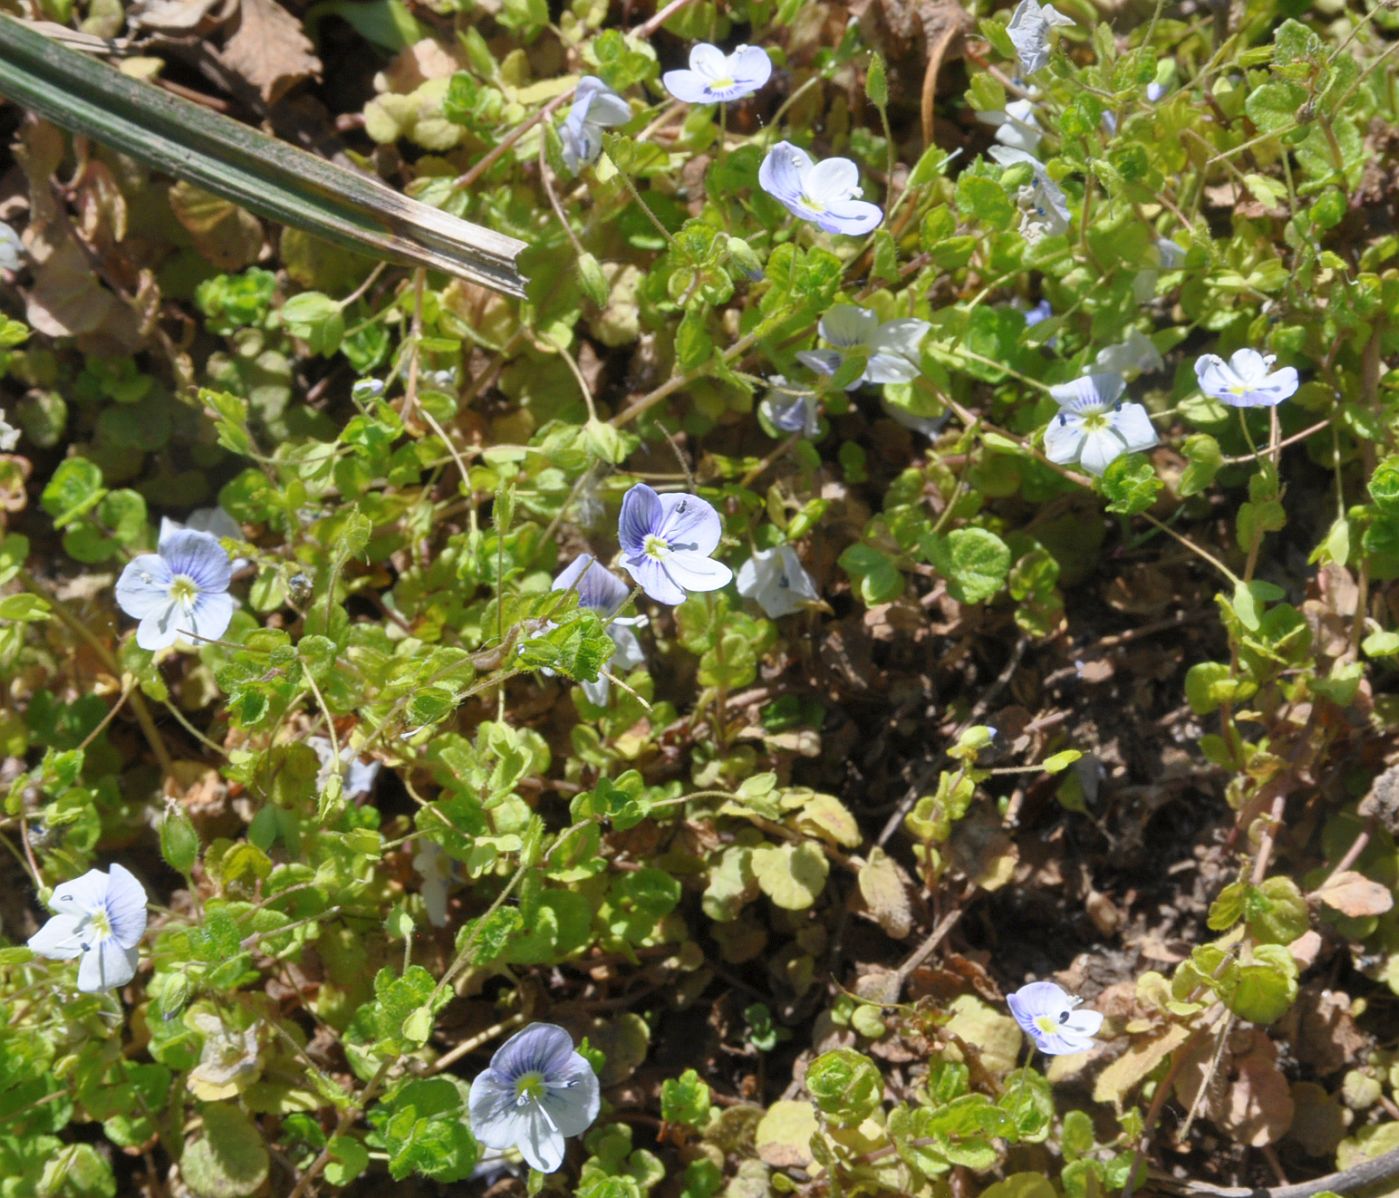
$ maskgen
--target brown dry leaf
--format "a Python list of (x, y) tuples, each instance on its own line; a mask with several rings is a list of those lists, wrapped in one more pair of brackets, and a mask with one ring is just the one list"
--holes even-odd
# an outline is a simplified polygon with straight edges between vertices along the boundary
[(464, 65), (465, 54), (430, 38), (420, 41), (400, 52), (383, 71), (374, 77), (375, 92), (409, 94), (423, 83), (433, 79), (448, 78)]
[(1237, 1075), (1230, 1090), (1224, 1127), (1241, 1143), (1256, 1147), (1274, 1143), (1286, 1134), (1292, 1123), (1295, 1107), (1287, 1081), (1278, 1069), (1275, 1060), (1276, 1051), (1265, 1035), (1257, 1034), (1254, 1041), (1254, 1051), (1236, 1063)]
[(28, 296), (26, 320), (31, 327), (50, 337), (65, 337), (107, 331), (117, 333), (119, 340), (123, 322), (134, 335), (136, 317), (109, 291), (96, 282), (88, 256), (72, 241), (64, 241), (54, 249), (36, 270), (34, 285)]
[(1382, 915), (1392, 909), (1394, 902), (1393, 893), (1386, 887), (1353, 870), (1346, 870), (1332, 875), (1312, 896), (1345, 915), (1353, 918)]
[(905, 882), (897, 863), (880, 848), (875, 846), (867, 860), (860, 868), (858, 879), (859, 890), (873, 916), (887, 935), (894, 939), (902, 939), (908, 936), (912, 927), (912, 914)]
[(1112, 1102), (1119, 1113), (1127, 1095), (1173, 1051), (1189, 1037), (1189, 1029), (1178, 1025), (1170, 1025), (1160, 1034), (1148, 1040), (1134, 1044), (1100, 1073), (1094, 1086), (1094, 1100), (1100, 1102)]
[(225, 0), (140, 0), (127, 10), (131, 22), (143, 28), (162, 33), (178, 35), (190, 32), (203, 25), (214, 26), (224, 19), (224, 15), (213, 10), (221, 8), (227, 11)]
[(1313, 1157), (1330, 1157), (1346, 1134), (1345, 1110), (1320, 1086), (1309, 1082), (1300, 1082), (1293, 1085), (1291, 1094), (1294, 1106), (1294, 1115), (1288, 1136), (1298, 1143)]
[(755, 1134), (755, 1144), (760, 1160), (771, 1166), (781, 1168), (797, 1167), (805, 1168), (814, 1163), (809, 1141), (820, 1130), (815, 1108), (808, 1102), (780, 1100), (771, 1105), (758, 1124)]
[(231, 202), (185, 182), (178, 182), (171, 187), (169, 193), (170, 205), (178, 221), (189, 233), (199, 253), (221, 270), (239, 270), (255, 261), (261, 250), (263, 239), (261, 225), (254, 216)]
[(218, 55), (224, 66), (256, 88), (265, 103), (273, 104), (296, 84), (309, 77), (319, 77), (322, 65), (298, 20), (271, 0), (241, 0), (233, 31)]

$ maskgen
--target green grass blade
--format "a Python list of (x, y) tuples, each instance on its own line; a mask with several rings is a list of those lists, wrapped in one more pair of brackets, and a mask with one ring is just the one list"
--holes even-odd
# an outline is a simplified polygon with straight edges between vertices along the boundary
[(273, 220), (302, 229), (331, 242), (377, 258), (442, 270), (512, 295), (522, 295), (524, 282), (514, 260), (527, 245), (406, 197), (369, 176), (312, 155), (229, 118), (137, 80), (46, 37), (16, 19), (0, 13), (0, 94), (62, 127), (84, 135)]

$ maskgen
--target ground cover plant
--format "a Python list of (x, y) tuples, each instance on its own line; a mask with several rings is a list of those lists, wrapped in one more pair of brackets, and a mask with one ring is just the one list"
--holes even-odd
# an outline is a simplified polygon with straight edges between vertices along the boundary
[(355, 256), (23, 112), (0, 106), (10, 162), (0, 180), (0, 746), (0, 1196), (575, 1194), (591, 1198), (891, 1195), (1006, 1198), (1212, 1192), (1383, 1193), (1399, 1174), (1399, 588), (1399, 11), (1391, 4), (1234, 3), (677, 0), (658, 9), (593, 0), (336, 0), (314, 5), (42, 1), (20, 13), (112, 57), (123, 70), (372, 174), (424, 202), (525, 242), (526, 296)]

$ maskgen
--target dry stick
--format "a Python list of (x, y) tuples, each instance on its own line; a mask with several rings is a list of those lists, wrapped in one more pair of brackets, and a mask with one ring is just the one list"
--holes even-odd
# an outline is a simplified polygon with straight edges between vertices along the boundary
[(1171, 1178), (1152, 1179), (1159, 1189), (1190, 1198), (1308, 1198), (1324, 1192), (1334, 1192), (1351, 1198), (1364, 1192), (1381, 1187), (1399, 1177), (1399, 1148), (1357, 1164), (1346, 1170), (1332, 1173), (1307, 1182), (1271, 1187), (1226, 1187), (1190, 1180), (1181, 1181)]
[[(924, 148), (934, 145), (934, 104), (937, 80), (943, 61), (952, 42), (962, 31), (961, 21), (946, 16), (946, 25), (935, 42), (929, 49), (927, 65), (922, 83), (920, 111)], [(949, 11), (955, 11), (960, 15), (962, 10), (958, 8)]]
[[(675, 393), (708, 373), (703, 366), (686, 373), (674, 376), (611, 418), (610, 423), (617, 428), (623, 426)], [(726, 363), (746, 353), (759, 339), (759, 333), (755, 330), (737, 341), (721, 354), (721, 360)]]

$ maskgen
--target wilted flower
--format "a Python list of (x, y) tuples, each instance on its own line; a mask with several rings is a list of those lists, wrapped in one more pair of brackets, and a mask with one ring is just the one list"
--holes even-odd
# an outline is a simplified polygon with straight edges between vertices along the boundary
[(705, 592), (720, 589), (733, 578), (728, 566), (710, 559), (723, 533), (720, 518), (712, 505), (698, 496), (686, 493), (658, 495), (649, 485), (638, 483), (624, 495), (619, 521), (618, 538), (623, 555), (622, 565), (651, 599), (670, 606), (682, 603), (690, 592)]
[(593, 163), (602, 151), (601, 129), (623, 124), (632, 116), (627, 102), (595, 76), (584, 76), (577, 86), (569, 115), (559, 128), (563, 159), (569, 170), (576, 174), (582, 165)]
[(1146, 410), (1141, 404), (1118, 402), (1126, 382), (1118, 375), (1093, 374), (1053, 387), (1050, 393), (1061, 406), (1061, 411), (1051, 420), (1044, 437), (1046, 457), (1061, 465), (1078, 464), (1091, 473), (1100, 476), (1110, 463), (1123, 453), (1144, 450), (1157, 444), (1157, 437)]
[(544, 1173), (555, 1172), (562, 1164), (566, 1138), (583, 1133), (596, 1118), (600, 1108), (600, 1087), (591, 1066), (573, 1047), (572, 1039), (562, 1027), (546, 1023), (532, 1023), (505, 1042), (494, 1054), (489, 1067), (472, 1082), (468, 1103), (471, 1129), (478, 1142), (491, 1149), (517, 1148), (531, 1167)]
[(455, 862), (436, 842), (421, 836), (412, 863), (422, 880), (420, 889), (429, 922), (439, 928), (446, 926), (449, 887), (454, 878)]
[(1146, 86), (1145, 92), (1145, 96), (1149, 103), (1156, 103), (1165, 95), (1167, 90), (1166, 86), (1154, 80)]
[[(608, 664), (627, 671), (644, 663), (645, 657), (641, 643), (633, 629), (647, 624), (646, 616), (614, 617), (630, 595), (630, 589), (591, 555), (584, 552), (555, 578), (551, 590), (558, 591), (573, 589), (578, 593), (580, 607), (589, 608), (610, 621), (606, 629), (616, 648)], [(596, 681), (580, 681), (580, 685), (590, 702), (598, 706), (606, 706), (610, 693), (610, 679), (601, 675)]]
[(9, 272), (17, 272), (22, 265), (24, 253), (22, 242), (18, 233), (8, 224), (0, 222), (0, 269)]
[(740, 45), (728, 56), (715, 46), (707, 43), (698, 43), (692, 49), (689, 56), (690, 69), (673, 70), (663, 73), (662, 83), (675, 99), (694, 104), (709, 104), (735, 100), (754, 93), (768, 81), (772, 70), (771, 60), (762, 48)]
[(1103, 348), (1095, 357), (1094, 373), (1115, 374), (1129, 378), (1139, 373), (1156, 371), (1163, 368), (1164, 360), (1152, 341), (1137, 329), (1131, 329), (1123, 342)]
[(351, 398), (357, 402), (364, 402), (381, 397), (385, 390), (385, 383), (381, 378), (367, 377), (355, 381), (351, 389)]
[(985, 123), (996, 126), (995, 140), (1001, 144), (1033, 154), (1037, 153), (1042, 137), (1033, 109), (1033, 103), (1026, 98), (1006, 103), (1005, 110), (984, 110), (976, 112), (977, 119)]
[(853, 161), (843, 158), (833, 158), (817, 163), (802, 149), (784, 140), (779, 142), (769, 150), (759, 170), (759, 185), (800, 219), (815, 223), (825, 232), (858, 235), (874, 229), (884, 218), (878, 205), (858, 199), (862, 192), (858, 184), (858, 169)]
[(161, 540), (156, 554), (141, 554), (125, 567), (116, 585), (116, 599), (123, 612), (139, 620), (136, 642), (143, 649), (154, 651), (174, 644), (185, 633), (212, 640), (221, 637), (229, 625), (236, 605), (228, 592), (231, 576), (231, 561), (216, 537), (206, 532), (183, 529)]
[(1049, 55), (1049, 36), (1051, 28), (1073, 26), (1075, 22), (1048, 5), (1042, 5), (1033, 0), (1021, 0), (1011, 17), (1007, 30), (1009, 37), (1015, 48), (1023, 71), (1032, 75), (1047, 63)]
[(29, 949), (41, 956), (62, 961), (82, 957), (78, 974), (78, 990), (88, 993), (100, 992), (124, 985), (134, 976), (139, 957), (137, 946), (144, 933), (147, 919), (147, 896), (139, 881), (120, 864), (113, 864), (110, 874), (94, 869), (56, 888), (49, 903), (56, 913), (28, 942)]
[(919, 375), (919, 345), (931, 327), (928, 322), (913, 318), (899, 319), (881, 323), (873, 311), (848, 304), (838, 304), (829, 309), (821, 319), (818, 326), (821, 337), (837, 348), (833, 350), (800, 351), (796, 356), (804, 365), (829, 377), (837, 373), (848, 351), (865, 349), (868, 355), (864, 372), (846, 386), (851, 391), (862, 383), (910, 382)]
[[(193, 510), (183, 523), (168, 517), (162, 517), (158, 537), (158, 545), (163, 543), (172, 535), (185, 529), (204, 532), (221, 539), (225, 538), (241, 541), (245, 538), (242, 526), (220, 507), (206, 507)], [(239, 557), (231, 560), (230, 569), (235, 573), (248, 564), (248, 559)]]
[(11, 453), (16, 447), (21, 435), (21, 430), (10, 425), (4, 413), (0, 411), (0, 450)]
[(766, 397), (760, 402), (759, 409), (773, 427), (783, 432), (792, 433), (800, 432), (808, 438), (815, 438), (819, 432), (819, 416), (817, 404), (812, 396), (806, 393), (787, 389), (787, 381), (783, 376), (775, 375), (770, 378), (771, 387)]
[(803, 567), (797, 553), (789, 543), (775, 548), (757, 551), (740, 567), (737, 577), (737, 590), (743, 597), (756, 600), (768, 617), (778, 618), (803, 610), (809, 603), (819, 601), (819, 594), (813, 580)]
[(187, 1083), (194, 1094), (202, 1101), (217, 1101), (234, 1097), (258, 1079), (262, 1071), (260, 1055), (259, 1026), (257, 1020), (243, 1030), (226, 1023), (211, 1011), (197, 1009), (187, 1016), (187, 1022), (204, 1037), (199, 1061), (188, 1075)]
[(1197, 379), (1204, 394), (1234, 407), (1254, 407), (1275, 406), (1295, 393), (1299, 386), (1298, 371), (1291, 366), (1272, 372), (1275, 355), (1264, 355), (1250, 347), (1234, 351), (1227, 363), (1215, 354), (1203, 354), (1195, 364)]
[(990, 147), (989, 154), (997, 162), (1005, 166), (1028, 165), (1033, 173), (1033, 185), (1021, 188), (1017, 198), (1022, 214), (1020, 231), (1027, 241), (1034, 242), (1047, 235), (1061, 234), (1069, 230), (1070, 214), (1065, 194), (1049, 174), (1046, 167), (1033, 156), (1025, 151), (1005, 146)]
[(332, 742), (327, 737), (313, 736), (306, 741), (316, 753), (321, 765), (317, 780), (317, 790), (323, 790), (333, 774), (338, 774), (342, 780), (342, 796), (347, 800), (372, 793), (382, 763), (376, 761), (362, 762), (357, 752), (349, 745), (341, 746), (337, 760)]
[(1087, 1051), (1095, 1047), (1094, 1037), (1101, 1027), (1104, 1017), (1100, 1012), (1076, 1009), (1081, 1001), (1053, 982), (1033, 982), (1008, 995), (1007, 1001), (1012, 1014), (1018, 1024), (1031, 1038), (1038, 1049), (1048, 1055), (1070, 1054)]

